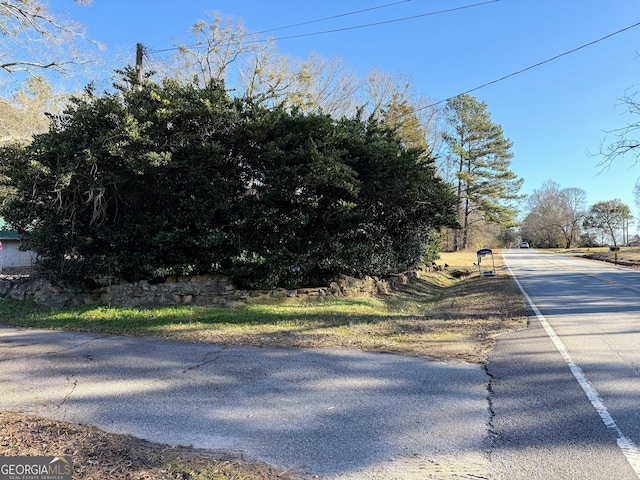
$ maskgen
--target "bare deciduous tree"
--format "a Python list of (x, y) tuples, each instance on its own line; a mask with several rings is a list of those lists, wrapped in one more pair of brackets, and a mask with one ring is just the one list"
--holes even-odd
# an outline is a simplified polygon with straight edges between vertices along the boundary
[(33, 76), (26, 80), (23, 88), (15, 91), (11, 97), (0, 99), (0, 146), (12, 143), (29, 143), (34, 134), (43, 133), (49, 128), (49, 118), (45, 113), (58, 113), (62, 106), (59, 96), (55, 94), (49, 82), (43, 76)]
[[(10, 74), (21, 71), (32, 73), (42, 70), (51, 70), (61, 73), (66, 73), (70, 66), (85, 63), (75, 46), (76, 40), (85, 38), (82, 27), (76, 23), (58, 18), (49, 12), (41, 0), (7, 0), (0, 2), (0, 51), (4, 52), (0, 57), (0, 69)], [(73, 0), (80, 4), (88, 4), (92, 0)]]
[(368, 112), (376, 116), (381, 115), (383, 108), (393, 102), (395, 96), (401, 99), (408, 99), (413, 97), (413, 82), (411, 78), (405, 75), (392, 75), (379, 68), (375, 68), (368, 73), (366, 86), (365, 101), (368, 108)]
[(561, 224), (561, 229), (564, 235), (566, 243), (565, 248), (571, 248), (573, 242), (577, 241), (580, 235), (581, 225), (587, 213), (586, 202), (587, 195), (585, 191), (579, 188), (572, 187), (563, 189), (561, 193), (563, 197), (565, 206), (564, 209), (565, 213), (564, 218)]
[[(603, 142), (600, 152), (603, 158), (600, 164), (603, 168), (607, 167), (616, 159), (628, 155), (634, 157), (636, 164), (640, 159), (640, 139), (637, 134), (640, 129), (640, 120), (636, 120), (621, 128), (608, 132), (614, 136), (614, 140), (610, 143)], [(632, 117), (638, 118), (640, 114), (640, 103), (636, 100), (640, 91), (635, 91), (627, 91), (624, 96), (620, 99), (625, 106), (628, 114)]]
[(250, 33), (241, 20), (234, 17), (225, 17), (217, 12), (212, 12), (207, 19), (196, 22), (191, 28), (191, 41), (188, 45), (184, 43), (178, 45), (176, 54), (171, 64), (171, 75), (184, 80), (190, 81), (195, 77), (202, 86), (213, 80), (229, 80), (231, 66), (237, 66), (245, 56), (254, 56), (260, 49), (260, 43), (257, 38)]
[(627, 240), (628, 225), (631, 219), (630, 208), (618, 199), (599, 202), (591, 206), (587, 215), (584, 221), (585, 226), (599, 232), (603, 237), (611, 241), (615, 247), (620, 239), (624, 244)]
[(562, 245), (566, 248), (570, 248), (579, 239), (583, 221), (587, 213), (586, 200), (586, 192), (578, 188), (563, 188), (556, 182), (548, 179), (541, 188), (533, 191), (528, 200), (529, 213), (526, 217), (521, 228), (521, 234), (524, 239), (537, 246), (554, 247)]
[(303, 63), (298, 76), (300, 93), (305, 94), (309, 102), (310, 110), (323, 112), (335, 116), (340, 116), (354, 114), (356, 110), (355, 98), (360, 86), (360, 81), (354, 71), (347, 68), (342, 59), (338, 58), (327, 60), (317, 54), (313, 54)]
[(183, 81), (192, 81), (195, 77), (201, 85), (213, 80), (223, 80), (241, 96), (249, 96), (259, 103), (270, 105), (280, 104), (312, 112), (321, 112), (335, 116), (353, 114), (356, 110), (356, 99), (361, 83), (356, 74), (347, 68), (339, 58), (327, 60), (315, 54), (302, 61), (276, 53), (274, 41), (249, 32), (239, 20), (214, 12), (208, 21), (201, 20), (191, 28), (192, 43), (178, 45), (178, 52), (170, 65), (159, 66), (159, 70)]
[[(444, 144), (442, 134), (445, 128), (445, 120), (441, 110), (433, 106), (434, 102), (415, 93), (412, 78), (408, 76), (400, 74), (393, 75), (377, 68), (369, 72), (365, 86), (363, 102), (366, 107), (366, 112), (380, 118), (384, 116), (393, 125), (403, 128), (402, 123), (407, 122), (404, 126), (415, 132), (419, 130), (422, 137), (419, 141), (413, 141), (414, 145), (419, 144), (427, 149), (430, 155), (441, 162), (442, 160), (438, 154)], [(440, 171), (442, 180), (450, 182), (454, 179)], [(418, 122), (418, 126), (409, 124)], [(389, 114), (395, 110), (395, 114)], [(441, 170), (439, 164), (437, 169)]]
[(293, 61), (289, 56), (278, 54), (275, 49), (275, 45), (271, 42), (262, 43), (261, 49), (256, 51), (256, 55), (246, 60), (244, 68), (240, 69), (240, 77), (246, 96), (252, 98), (259, 104), (272, 105), (282, 103), (288, 92), (292, 91), (296, 82), (293, 73)]

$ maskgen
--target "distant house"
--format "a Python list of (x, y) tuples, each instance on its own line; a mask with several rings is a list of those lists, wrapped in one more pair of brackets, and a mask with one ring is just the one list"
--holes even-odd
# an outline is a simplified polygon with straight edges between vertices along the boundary
[(22, 267), (31, 267), (35, 259), (35, 252), (23, 251), (19, 250), (20, 242), (20, 236), (17, 232), (8, 230), (0, 230), (0, 241), (2, 247), (0, 251), (0, 269)]

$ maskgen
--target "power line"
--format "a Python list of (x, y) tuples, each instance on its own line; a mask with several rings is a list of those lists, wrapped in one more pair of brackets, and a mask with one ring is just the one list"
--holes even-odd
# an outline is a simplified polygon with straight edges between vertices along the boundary
[[(412, 16), (389, 20), (354, 26), (309, 33), (276, 38), (273, 40), (285, 40), (304, 37), (333, 33), (376, 26), (410, 20), (447, 13), (480, 6), (501, 1), (502, 0), (490, 0), (479, 3), (432, 12)], [(257, 43), (261, 41), (253, 41)]]
[(551, 62), (560, 58), (571, 54), (608, 39), (614, 36), (640, 26), (640, 22), (634, 24), (577, 47), (559, 54), (547, 59), (524, 68), (494, 80), (490, 81), (478, 86), (458, 94), (439, 101), (426, 106), (415, 109), (414, 112), (416, 112), (433, 107), (446, 102), (462, 95), (470, 93), (500, 82), (535, 68)]
[(254, 33), (258, 34), (262, 34), (275, 31), (311, 24), (358, 14), (379, 9), (385, 8), (412, 1), (413, 0), (402, 0), (395, 2), (386, 4), (372, 7), (368, 8), (322, 18), (314, 20), (306, 21), (298, 23), (285, 26), (268, 29)]
[[(556, 60), (574, 53), (632, 29), (640, 26), (639, 22), (559, 54), (488, 82), (447, 98), (413, 110), (414, 113), (436, 106), (462, 95), (471, 93), (491, 85), (495, 84)], [(457, 7), (449, 9), (396, 19), (355, 26), (276, 38), (273, 40), (283, 40), (338, 32), (409, 20), (423, 17), (436, 15), (485, 5), (498, 2), (501, 0), (489, 0), (484, 2)], [(355, 14), (407, 2), (412, 0), (402, 0), (402, 1), (391, 3), (356, 11), (301, 23), (267, 30), (257, 33), (263, 33), (326, 20)], [(176, 50), (180, 47), (168, 48), (170, 49), (155, 50), (151, 53), (158, 53), (172, 50)], [(246, 43), (254, 43), (268, 41), (266, 40), (255, 40)]]
[[(500, 0), (488, 0), (483, 2), (432, 12), (406, 17), (395, 19), (365, 24), (315, 32), (279, 37), (271, 39), (251, 40), (244, 41), (244, 43), (262, 43), (270, 41), (287, 40), (292, 39), (326, 34), (365, 28), (404, 21), (447, 13), (481, 6), (502, 1)], [(168, 51), (179, 50), (180, 46), (164, 49), (151, 51), (151, 53), (159, 53)], [(242, 43), (245, 36), (242, 36), (236, 43)], [(198, 48), (200, 45), (192, 45), (186, 48)]]
[[(313, 20), (306, 21), (294, 24), (277, 27), (272, 28), (256, 32), (252, 32), (250, 35), (258, 35), (270, 32), (311, 24), (358, 14), (379, 9), (385, 8), (412, 1), (413, 0), (403, 0), (395, 2), (376, 6), (368, 8), (344, 13)], [(154, 53), (175, 50), (179, 48), (174, 47), (160, 50), (154, 50)], [(248, 35), (242, 35), (241, 39)], [(188, 48), (198, 47), (196, 46), (192, 46)]]

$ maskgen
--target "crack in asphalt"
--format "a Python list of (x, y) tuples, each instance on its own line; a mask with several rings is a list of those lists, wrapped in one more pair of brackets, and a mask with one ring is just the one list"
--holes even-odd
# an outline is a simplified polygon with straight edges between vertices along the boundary
[(601, 331), (597, 331), (587, 326), (582, 327), (588, 332), (593, 335), (597, 335), (606, 346), (609, 350), (611, 352), (630, 366), (636, 373), (640, 374), (640, 365), (639, 365), (617, 349), (615, 347)]
[[(78, 380), (76, 379), (72, 381), (73, 376), (69, 377), (66, 377), (66, 381), (72, 383), (71, 388), (68, 392), (63, 398), (61, 402), (60, 402), (54, 405), (58, 409), (63, 409), (64, 404), (67, 402), (72, 395), (76, 389), (78, 385)], [(67, 420), (66, 419), (67, 410), (65, 408), (64, 410), (63, 419)]]
[(495, 428), (494, 422), (496, 414), (493, 404), (493, 397), (494, 393), (493, 388), (494, 375), (489, 371), (488, 364), (486, 364), (482, 367), (489, 379), (486, 385), (487, 391), (487, 400), (489, 416), (487, 423), (487, 431), (489, 439), (486, 453), (490, 459), (492, 454), (497, 447), (497, 441), (500, 436), (499, 432)]
[(623, 353), (618, 350), (614, 349), (613, 345), (612, 345), (607, 341), (605, 340), (604, 342), (615, 355), (626, 363), (638, 374), (640, 374), (640, 365), (639, 365), (635, 362), (629, 358)]
[[(223, 346), (217, 350), (205, 353), (201, 360), (197, 363), (193, 365), (182, 370), (183, 374), (196, 370), (202, 367), (216, 362), (220, 358), (220, 354), (226, 350), (228, 346)], [(213, 355), (213, 358), (209, 358), (209, 357)]]

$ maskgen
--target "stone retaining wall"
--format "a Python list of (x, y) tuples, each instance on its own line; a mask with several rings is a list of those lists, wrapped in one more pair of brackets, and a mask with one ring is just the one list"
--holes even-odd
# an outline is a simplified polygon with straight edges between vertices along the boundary
[(326, 287), (291, 289), (258, 290), (254, 291), (237, 289), (227, 277), (216, 275), (205, 275), (168, 277), (164, 283), (153, 284), (143, 281), (132, 283), (110, 283), (104, 278), (104, 285), (90, 292), (78, 292), (30, 275), (5, 275), (0, 278), (0, 295), (22, 300), (32, 297), (36, 304), (54, 306), (102, 305), (117, 306), (190, 305), (199, 305), (203, 306), (220, 305), (232, 306), (239, 304), (262, 303), (282, 303), (288, 301), (298, 301), (302, 302), (333, 297), (355, 297), (388, 294), (390, 289), (412, 281), (418, 276), (414, 271), (384, 279), (369, 277), (362, 279), (344, 276)]

